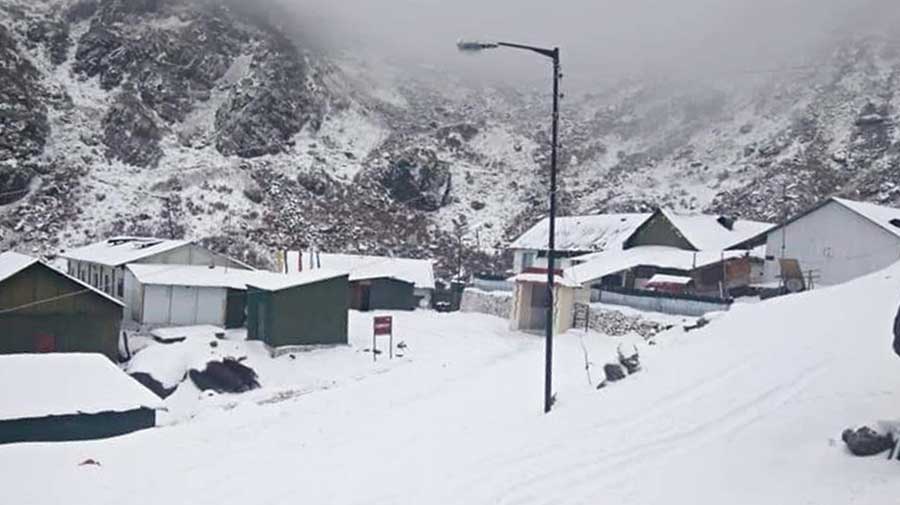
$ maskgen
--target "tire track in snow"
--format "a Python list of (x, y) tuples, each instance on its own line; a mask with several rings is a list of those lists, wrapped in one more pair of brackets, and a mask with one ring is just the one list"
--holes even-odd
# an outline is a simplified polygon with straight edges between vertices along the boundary
[[(756, 361), (757, 355), (737, 365), (730, 364), (726, 367), (714, 370), (708, 375), (691, 382), (686, 386), (677, 389), (663, 397), (647, 409), (636, 408), (629, 412), (620, 412), (613, 418), (602, 419), (603, 424), (593, 423), (584, 430), (588, 432), (602, 432), (620, 428), (627, 428), (632, 429), (644, 425), (654, 426), (658, 424), (660, 415), (666, 414), (674, 409), (690, 404), (709, 393), (715, 392), (720, 388), (721, 384), (751, 368), (757, 366)], [(501, 467), (511, 464), (543, 460), (548, 452), (558, 445), (557, 439), (564, 440), (569, 436), (562, 435), (529, 450), (526, 454), (506, 455), (487, 462), (487, 463)], [(601, 397), (598, 401), (604, 401)]]
[[(552, 503), (564, 498), (567, 503), (572, 502), (574, 491), (580, 490), (579, 495), (585, 499), (596, 498), (597, 489), (625, 480), (651, 460), (655, 464), (676, 454), (683, 453), (727, 435), (750, 425), (772, 413), (802, 392), (810, 381), (822, 371), (824, 365), (820, 363), (801, 371), (792, 381), (775, 385), (713, 418), (654, 437), (634, 436), (648, 441), (635, 446), (624, 444), (613, 450), (585, 455), (591, 448), (583, 446), (552, 448), (543, 453), (542, 460), (569, 461), (564, 465), (554, 465), (553, 470), (537, 473), (510, 470), (510, 474), (521, 476), (506, 487), (512, 491), (502, 492), (496, 497), (495, 502), (512, 505), (522, 505), (538, 503)], [(672, 417), (671, 412), (661, 411), (659, 416)], [(643, 424), (652, 425), (652, 419), (646, 418)], [(555, 493), (564, 493), (556, 499), (550, 497)]]

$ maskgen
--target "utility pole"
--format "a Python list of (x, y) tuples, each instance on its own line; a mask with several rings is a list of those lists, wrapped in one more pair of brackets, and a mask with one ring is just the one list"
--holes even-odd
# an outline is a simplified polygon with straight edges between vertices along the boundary
[(549, 413), (552, 408), (554, 397), (552, 390), (552, 365), (553, 353), (555, 262), (555, 241), (556, 209), (558, 144), (559, 128), (559, 83), (561, 78), (560, 65), (560, 50), (557, 46), (552, 49), (506, 42), (459, 41), (456, 46), (460, 51), (469, 52), (478, 52), (490, 49), (505, 48), (510, 48), (530, 51), (552, 59), (553, 67), (553, 97), (552, 130), (549, 203), (549, 230), (547, 260), (547, 296), (548, 304), (546, 314), (545, 385), (544, 392), (544, 412)]
[(553, 100), (552, 123), (551, 165), (549, 230), (548, 245), (548, 302), (546, 322), (545, 369), (544, 413), (550, 413), (554, 401), (552, 389), (552, 377), (554, 317), (555, 252), (556, 197), (557, 189), (557, 173), (559, 105), (560, 55), (559, 48), (554, 48), (552, 52), (553, 66)]

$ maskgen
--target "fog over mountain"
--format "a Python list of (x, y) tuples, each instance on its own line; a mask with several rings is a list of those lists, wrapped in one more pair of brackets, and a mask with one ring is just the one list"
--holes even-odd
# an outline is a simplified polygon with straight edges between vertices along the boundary
[[(815, 64), (828, 44), (850, 36), (889, 32), (900, 18), (900, 6), (892, 0), (684, 0), (675, 2), (599, 0), (487, 0), (395, 0), (365, 1), (271, 0), (294, 12), (299, 26), (311, 30), (330, 47), (354, 50), (362, 48), (409, 63), (435, 66), (462, 74), (486, 76), (493, 79), (531, 79), (535, 74), (535, 62), (528, 55), (514, 53), (481, 58), (454, 52), (454, 41), (460, 38), (483, 38), (561, 47), (568, 73), (580, 85), (586, 86), (640, 75), (684, 77), (725, 74)], [(315, 11), (315, 23), (303, 22)]]

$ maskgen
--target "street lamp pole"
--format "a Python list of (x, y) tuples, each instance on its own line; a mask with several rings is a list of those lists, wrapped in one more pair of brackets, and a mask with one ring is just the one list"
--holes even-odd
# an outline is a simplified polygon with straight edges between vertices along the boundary
[(505, 42), (483, 42), (461, 41), (456, 45), (460, 51), (473, 52), (504, 47), (526, 50), (531, 51), (552, 59), (553, 65), (553, 104), (550, 179), (549, 210), (549, 231), (547, 261), (547, 297), (548, 301), (545, 330), (545, 376), (544, 399), (544, 413), (550, 413), (555, 399), (552, 388), (552, 375), (555, 298), (554, 294), (555, 276), (555, 238), (557, 178), (558, 139), (559, 129), (559, 112), (560, 51), (558, 47), (551, 49)]

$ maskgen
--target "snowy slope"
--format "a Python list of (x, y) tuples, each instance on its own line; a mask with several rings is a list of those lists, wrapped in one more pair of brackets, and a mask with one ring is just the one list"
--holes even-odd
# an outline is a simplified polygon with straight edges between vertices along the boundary
[[(899, 266), (846, 285), (737, 308), (704, 328), (687, 334), (677, 330), (657, 337), (658, 346), (640, 345), (645, 371), (601, 392), (588, 385), (579, 333), (559, 337), (556, 364), (557, 405), (552, 415), (541, 415), (542, 343), (539, 338), (509, 332), (505, 321), (487, 316), (420, 312), (395, 314), (398, 337), (410, 346), (406, 356), (391, 363), (358, 351), (370, 339), (371, 315), (352, 315), (352, 347), (298, 358), (295, 371), (283, 362), (278, 378), (261, 376), (277, 389), (310, 381), (308, 371), (336, 382), (299, 396), (277, 395), (269, 402), (237, 397), (224, 409), (207, 410), (195, 420), (106, 441), (65, 444), (31, 444), (0, 447), (0, 478), (5, 494), (19, 503), (40, 504), (83, 498), (99, 504), (164, 502), (225, 503), (494, 504), (566, 503), (707, 504), (811, 503), (816, 504), (893, 504), (900, 493), (896, 462), (850, 457), (837, 439), (842, 428), (899, 416), (900, 361), (890, 351), (890, 327), (900, 296)], [(612, 356), (617, 341), (596, 334), (583, 337), (595, 369)], [(89, 456), (102, 462), (102, 467), (84, 468), (76, 464)], [(55, 486), (38, 485), (50, 478)]]

